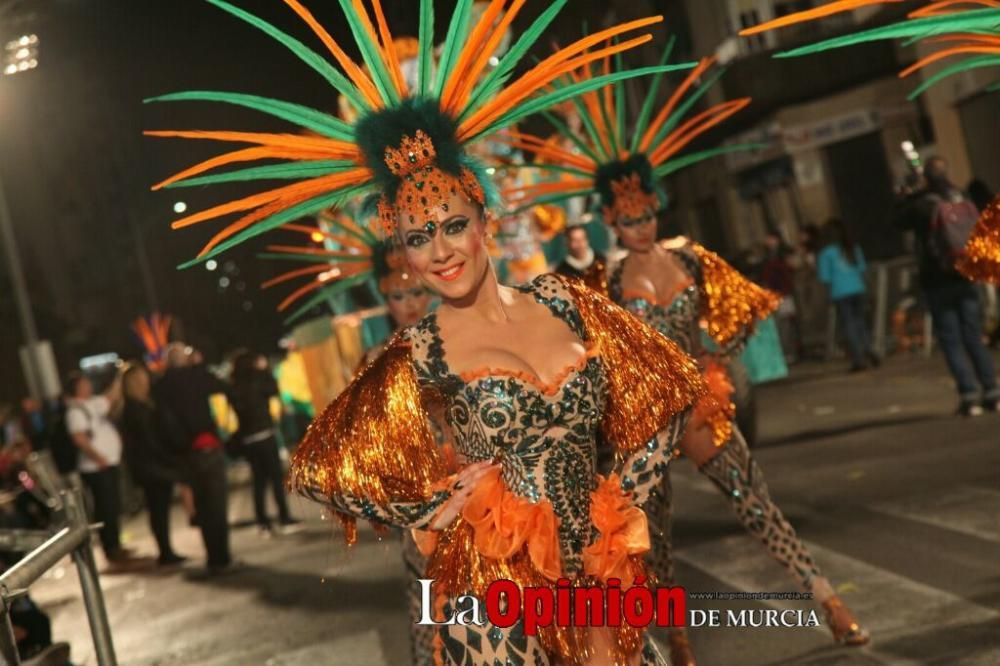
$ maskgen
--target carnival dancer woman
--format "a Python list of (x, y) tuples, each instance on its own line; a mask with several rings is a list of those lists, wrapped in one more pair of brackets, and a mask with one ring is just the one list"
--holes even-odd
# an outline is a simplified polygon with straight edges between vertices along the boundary
[[(651, 112), (660, 76), (656, 77), (632, 136), (625, 135), (623, 115), (614, 105), (624, 103), (625, 95), (610, 90), (587, 93), (576, 101), (587, 121), (589, 140), (575, 139), (581, 147), (580, 155), (560, 149), (536, 137), (521, 135), (514, 143), (522, 149), (540, 151), (545, 159), (575, 173), (577, 178), (509, 193), (523, 198), (522, 206), (544, 197), (547, 202), (571, 196), (598, 195), (602, 218), (611, 226), (628, 255), (609, 268), (608, 287), (612, 299), (699, 360), (710, 393), (698, 404), (679, 449), (727, 498), (740, 521), (824, 608), (835, 640), (850, 645), (863, 645), (869, 638), (817, 568), (809, 552), (769, 495), (765, 479), (734, 422), (733, 389), (725, 368), (726, 359), (737, 352), (752, 331), (754, 322), (772, 313), (780, 298), (752, 284), (713, 252), (683, 238), (656, 242), (656, 221), (663, 203), (656, 187), (657, 179), (682, 167), (742, 146), (679, 155), (693, 139), (748, 105), (749, 98), (723, 102), (687, 119), (686, 112), (719, 76), (710, 76), (691, 95), (686, 95), (698, 79), (708, 73), (714, 59), (701, 60), (654, 118)], [(661, 582), (673, 585), (673, 560), (671, 552), (671, 487), (667, 475), (645, 508), (651, 518), (653, 546), (648, 561)], [(671, 663), (685, 665), (695, 663), (684, 629), (674, 628), (670, 633)], [(701, 321), (717, 348), (711, 352), (703, 346)], [(588, 80), (590, 68), (575, 74), (574, 81)]]
[[(508, 84), (514, 66), (566, 2), (554, 1), (493, 69), (480, 78), (499, 39), (523, 3), (494, 0), (475, 27), (468, 26), (469, 0), (460, 0), (454, 12), (436, 75), (430, 71), (432, 2), (422, 0), (418, 88), (410, 93), (387, 45), (393, 43), (378, 1), (372, 2), (378, 33), (357, 2), (340, 2), (371, 74), (363, 74), (296, 0), (285, 0), (313, 29), (343, 67), (350, 81), (300, 42), (220, 0), (210, 0), (283, 41), (363, 110), (354, 127), (321, 112), (282, 102), (232, 94), (195, 92), (164, 98), (214, 100), (250, 106), (311, 128), (322, 138), (275, 134), (162, 132), (157, 135), (211, 138), (256, 144), (193, 167), (164, 184), (201, 183), (232, 179), (292, 178), (295, 183), (197, 213), (174, 224), (181, 227), (236, 211), (246, 214), (216, 236), (198, 259), (204, 260), (248, 238), (352, 196), (373, 191), (380, 221), (403, 244), (410, 269), (443, 298), (440, 309), (394, 337), (380, 356), (315, 420), (293, 457), (291, 487), (348, 515), (391, 525), (428, 530), (429, 578), (435, 579), (436, 605), (447, 614), (462, 594), (481, 596), (492, 582), (505, 578), (523, 586), (554, 587), (559, 579), (604, 586), (608, 580), (640, 581), (648, 533), (640, 506), (661, 475), (703, 386), (695, 363), (674, 344), (598, 294), (548, 275), (516, 290), (497, 283), (485, 244), (485, 210), (491, 201), (489, 180), (463, 148), (526, 115), (601, 84), (662, 68), (613, 73), (567, 91), (546, 92), (521, 104), (556, 78), (591, 61), (647, 41), (648, 36), (604, 46), (620, 34), (658, 21), (645, 18), (595, 33), (544, 60), (519, 79)], [(662, 663), (640, 629), (547, 627), (529, 636), (520, 622), (507, 628), (486, 624), (441, 626), (438, 658), (457, 664), (529, 663), (604, 664)], [(435, 444), (425, 406), (430, 399), (441, 400), (460, 455), (470, 464), (449, 476)], [(605, 479), (595, 474), (595, 449), (599, 432), (622, 461)], [(231, 162), (274, 157), (291, 161), (208, 177), (197, 174)]]

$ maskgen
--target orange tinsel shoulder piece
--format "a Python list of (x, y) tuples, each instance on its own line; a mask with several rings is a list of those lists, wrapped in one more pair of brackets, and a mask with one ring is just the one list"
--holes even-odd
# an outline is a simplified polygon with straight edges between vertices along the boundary
[(608, 389), (602, 430), (619, 454), (627, 455), (640, 449), (658, 432), (667, 426), (672, 417), (689, 407), (706, 391), (696, 362), (675, 344), (602, 295), (574, 280), (564, 280), (583, 322), (588, 341), (599, 347)]
[(293, 490), (319, 498), (343, 495), (359, 497), (378, 503), (397, 501), (416, 501), (425, 497), (432, 482), (448, 474), (432, 432), (412, 363), (409, 345), (398, 335), (388, 343), (383, 354), (363, 368), (355, 379), (312, 423), (294, 453), (289, 473), (289, 485)]
[(1000, 284), (1000, 196), (997, 196), (983, 211), (965, 247), (965, 253), (956, 263), (957, 268), (964, 276), (973, 281)]
[(691, 242), (690, 246), (697, 257), (702, 268), (705, 303), (703, 309), (703, 323), (708, 333), (718, 344), (725, 346), (738, 336), (746, 334), (758, 320), (763, 320), (776, 310), (781, 300), (780, 295), (756, 285), (715, 253), (708, 250), (699, 244)]

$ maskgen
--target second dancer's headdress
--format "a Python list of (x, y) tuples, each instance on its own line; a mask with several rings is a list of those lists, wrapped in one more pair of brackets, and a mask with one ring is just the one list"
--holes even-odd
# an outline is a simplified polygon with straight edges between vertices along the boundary
[[(434, 22), (432, 0), (420, 0), (417, 86), (411, 90), (403, 76), (380, 0), (371, 0), (372, 18), (360, 0), (341, 0), (339, 4), (369, 72), (363, 71), (298, 0), (284, 1), (312, 30), (340, 67), (291, 36), (257, 17), (222, 0), (206, 0), (273, 37), (324, 78), (361, 113), (357, 123), (349, 124), (331, 114), (284, 101), (237, 93), (194, 91), (162, 96), (150, 101), (202, 100), (248, 107), (315, 132), (318, 136), (275, 133), (210, 131), (155, 131), (148, 135), (229, 142), (245, 146), (191, 167), (158, 184), (156, 188), (211, 184), (230, 181), (288, 180), (293, 182), (204, 210), (175, 221), (177, 229), (236, 213), (239, 217), (217, 233), (190, 264), (210, 258), (247, 239), (358, 196), (375, 195), (380, 218), (390, 228), (400, 216), (422, 217), (457, 192), (485, 206), (492, 201), (492, 189), (483, 169), (465, 151), (466, 144), (488, 136), (523, 117), (610, 82), (658, 71), (656, 67), (616, 72), (536, 95), (555, 79), (603, 57), (629, 49), (651, 39), (644, 35), (591, 50), (609, 40), (660, 21), (661, 16), (635, 20), (592, 34), (553, 54), (513, 81), (513, 70), (568, 0), (553, 1), (493, 67), (489, 60), (526, 0), (492, 0), (475, 25), (470, 25), (472, 0), (459, 0), (451, 17), (435, 73), (432, 68)], [(283, 161), (219, 174), (203, 175), (222, 166), (264, 160)]]
[[(642, 217), (661, 208), (666, 198), (656, 183), (663, 177), (698, 162), (724, 153), (748, 148), (740, 145), (718, 147), (684, 154), (684, 150), (698, 137), (747, 106), (749, 97), (716, 104), (698, 113), (691, 113), (693, 108), (722, 74), (718, 69), (698, 84), (714, 65), (714, 58), (704, 58), (692, 69), (654, 117), (653, 110), (662, 74), (654, 76), (633, 132), (627, 135), (624, 86), (607, 84), (574, 100), (585, 131), (581, 139), (553, 116), (549, 117), (557, 129), (577, 150), (570, 150), (534, 136), (524, 134), (516, 135), (512, 142), (516, 147), (535, 153), (540, 169), (560, 171), (565, 176), (556, 182), (541, 182), (506, 193), (524, 205), (555, 202), (581, 196), (599, 195), (602, 218), (610, 224), (619, 219)], [(611, 70), (610, 58), (605, 58), (599, 76), (589, 66), (570, 74), (569, 79), (555, 83), (557, 88), (605, 77)], [(673, 43), (672, 39), (664, 53), (661, 65), (668, 60)]]
[(318, 225), (294, 224), (283, 225), (283, 230), (301, 233), (309, 238), (310, 242), (299, 244), (271, 244), (260, 257), (266, 259), (299, 262), (307, 265), (280, 274), (263, 283), (264, 289), (300, 280), (299, 285), (280, 302), (278, 310), (283, 312), (306, 297), (304, 302), (288, 316), (287, 321), (295, 320), (318, 304), (339, 293), (368, 282), (386, 296), (394, 285), (418, 286), (418, 280), (405, 268), (405, 260), (399, 248), (394, 246), (392, 237), (382, 238), (354, 220), (346, 211), (331, 210), (320, 214), (317, 219)]

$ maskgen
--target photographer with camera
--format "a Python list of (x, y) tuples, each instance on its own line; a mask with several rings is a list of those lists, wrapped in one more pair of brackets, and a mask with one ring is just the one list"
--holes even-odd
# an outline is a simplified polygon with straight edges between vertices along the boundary
[(961, 255), (978, 217), (978, 211), (969, 198), (948, 179), (946, 161), (940, 157), (932, 157), (924, 168), (922, 185), (906, 195), (901, 203), (897, 218), (897, 225), (914, 232), (917, 241), (920, 282), (933, 323), (934, 333), (943, 352), (949, 369), (956, 382), (960, 400), (957, 413), (963, 416), (977, 416), (985, 411), (1000, 412), (1000, 395), (993, 360), (983, 341), (983, 318), (976, 286), (956, 271), (955, 262)]

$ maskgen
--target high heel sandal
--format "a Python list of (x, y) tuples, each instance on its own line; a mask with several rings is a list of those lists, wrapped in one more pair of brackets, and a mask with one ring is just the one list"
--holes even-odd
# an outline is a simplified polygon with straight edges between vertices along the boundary
[(696, 664), (687, 633), (684, 629), (676, 629), (670, 631), (668, 635), (670, 658), (669, 662), (671, 666), (696, 666)]
[(826, 620), (836, 642), (842, 645), (854, 647), (868, 644), (871, 640), (868, 632), (858, 623), (856, 619), (839, 597), (835, 595), (822, 602), (822, 606), (825, 613)]

